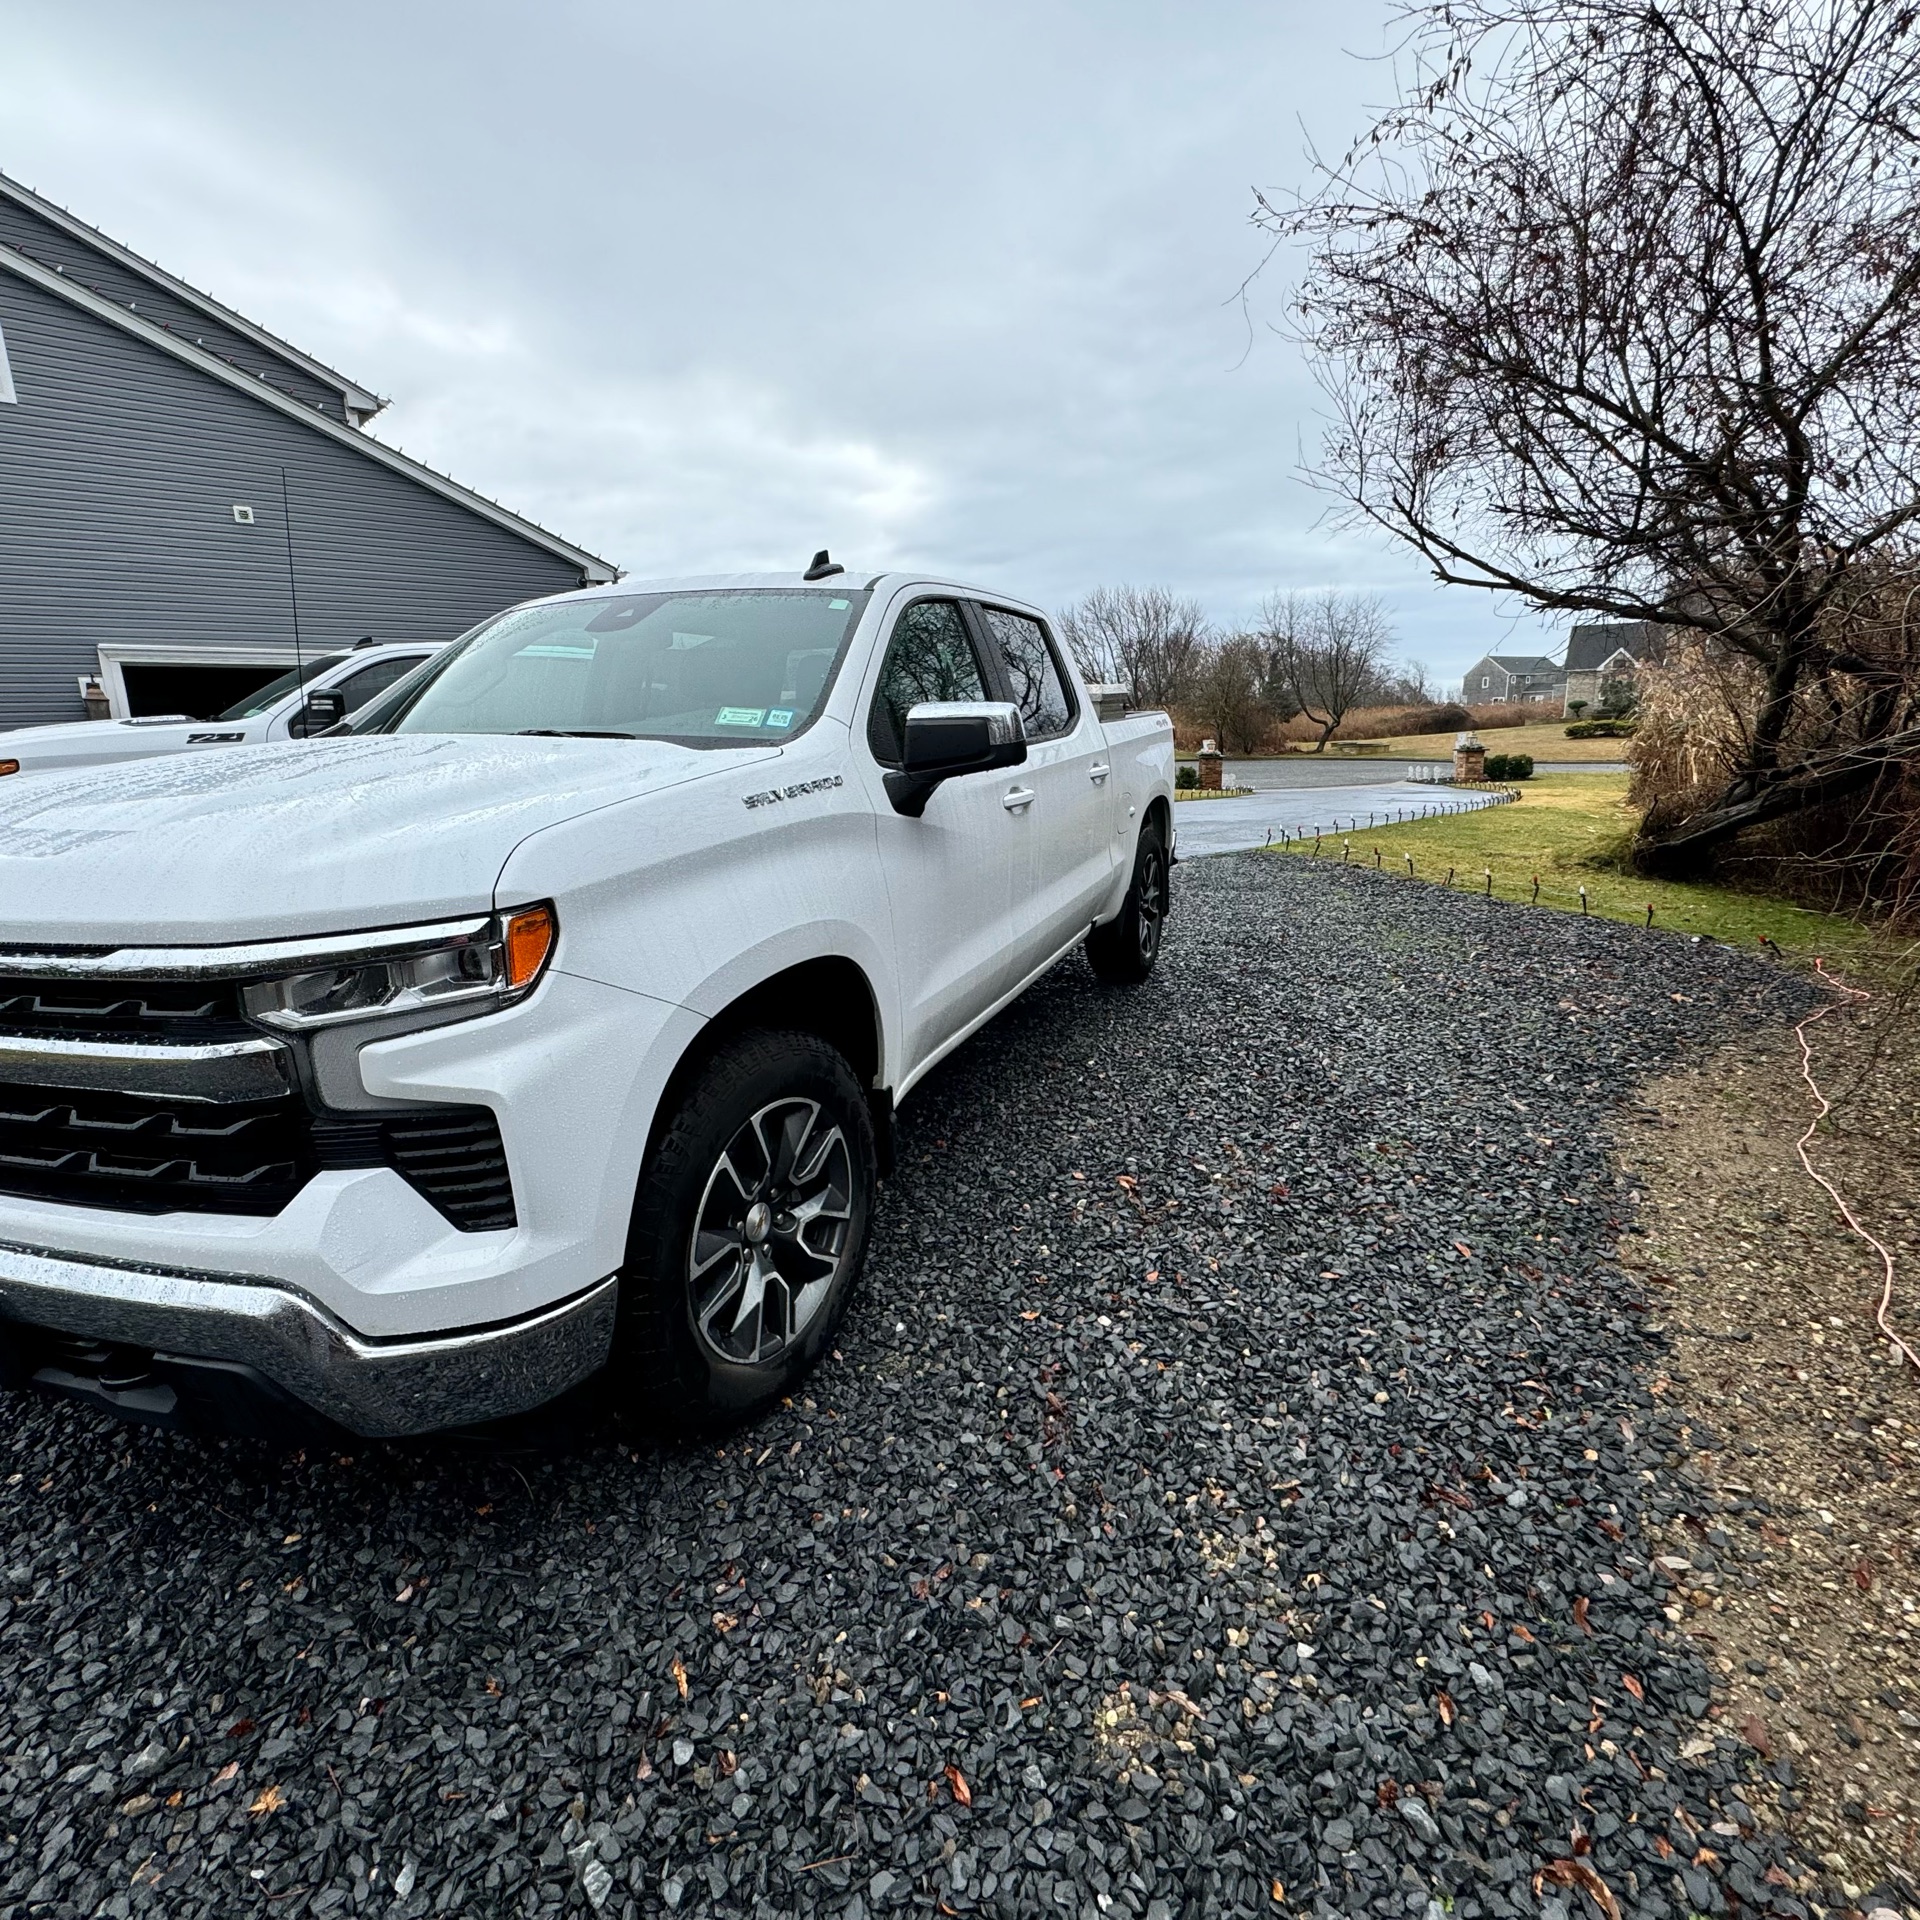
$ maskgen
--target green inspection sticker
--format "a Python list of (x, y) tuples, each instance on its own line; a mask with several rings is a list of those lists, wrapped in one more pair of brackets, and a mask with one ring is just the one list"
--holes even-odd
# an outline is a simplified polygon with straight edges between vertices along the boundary
[(828, 602), (830, 610), (848, 610), (850, 602), (844, 599), (833, 599)]
[(717, 712), (714, 724), (727, 726), (758, 727), (762, 724), (765, 710), (734, 707), (723, 707)]

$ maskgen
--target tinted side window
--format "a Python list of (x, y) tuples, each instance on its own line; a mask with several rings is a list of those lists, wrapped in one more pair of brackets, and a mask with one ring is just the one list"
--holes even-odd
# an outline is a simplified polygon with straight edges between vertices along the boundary
[(371, 699), (383, 692), (420, 664), (428, 656), (422, 655), (396, 656), (374, 663), (347, 677), (337, 684), (345, 697), (347, 712), (355, 712)]
[(1041, 626), (1031, 619), (994, 608), (984, 608), (985, 618), (1003, 660), (1011, 695), (1020, 708), (1029, 739), (1042, 739), (1065, 733), (1072, 723), (1074, 710)]
[(957, 604), (944, 601), (921, 601), (908, 608), (895, 623), (869, 721), (869, 744), (877, 762), (897, 765), (903, 757), (904, 721), (909, 708), (923, 702), (985, 700), (988, 695)]

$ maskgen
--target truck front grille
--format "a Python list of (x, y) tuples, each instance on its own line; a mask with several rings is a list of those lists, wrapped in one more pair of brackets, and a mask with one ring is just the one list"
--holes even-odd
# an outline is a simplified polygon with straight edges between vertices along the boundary
[(241, 1016), (236, 983), (228, 981), (55, 979), (8, 975), (0, 959), (0, 1033), (65, 1039), (163, 1041), (194, 1043), (242, 1040), (258, 1034)]
[(297, 1096), (249, 1103), (213, 1103), (0, 1084), (0, 1194), (129, 1212), (189, 1212), (273, 1216), (322, 1168), (390, 1166), (462, 1232), (512, 1228), (517, 1218), (509, 1170), (496, 1118), (490, 1109), (458, 1106), (369, 1115), (316, 1114)]
[(134, 1212), (181, 1211), (273, 1215), (289, 1201), (317, 1166), (304, 1107), (291, 1099), (239, 1104), (163, 1101), (118, 1094), (0, 1085), (0, 1193)]

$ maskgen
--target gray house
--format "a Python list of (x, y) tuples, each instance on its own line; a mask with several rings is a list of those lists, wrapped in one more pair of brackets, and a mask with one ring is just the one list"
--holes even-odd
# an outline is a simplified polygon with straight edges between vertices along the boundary
[(1469, 706), (1514, 702), (1559, 704), (1563, 696), (1564, 670), (1548, 656), (1487, 655), (1470, 668), (1463, 680), (1462, 703)]
[(219, 711), (304, 657), (361, 640), (448, 639), (514, 601), (618, 577), (610, 564), (363, 433), (381, 399), (0, 175), (0, 727), (83, 717), (83, 690), (96, 687), (114, 714)]
[(1589, 711), (1602, 705), (1610, 686), (1630, 692), (1640, 665), (1663, 658), (1668, 630), (1652, 622), (1617, 622), (1576, 625), (1571, 629), (1567, 653), (1565, 703), (1568, 708), (1580, 701)]

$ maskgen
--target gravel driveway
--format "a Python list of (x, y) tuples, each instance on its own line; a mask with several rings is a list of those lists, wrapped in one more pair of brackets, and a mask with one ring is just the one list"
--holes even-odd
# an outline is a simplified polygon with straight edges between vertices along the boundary
[(1602, 1129), (1633, 1082), (1734, 1021), (1777, 1018), (1794, 990), (1719, 950), (1336, 869), (1249, 855), (1180, 868), (1166, 966), (1145, 991), (1102, 991), (1076, 959), (961, 1053), (910, 1104), (861, 1300), (809, 1395), (727, 1447), (664, 1456), (590, 1436), (559, 1458), (424, 1445), (282, 1460), (247, 1446), (137, 1433), (60, 1406), (10, 1405), (0, 1510), (0, 1913), (66, 1915), (725, 1913), (1097, 1915), (1579, 1913), (1592, 1873), (1630, 1915), (1797, 1909), (1762, 1879), (1774, 1855), (1742, 1834), (1744, 1748), (1700, 1735), (1709, 1672), (1666, 1628), (1641, 1529), (1697, 1497), (1664, 1464), (1676, 1436), (1643, 1385), (1642, 1295), (1607, 1252), (1632, 1203), (1607, 1170)]

